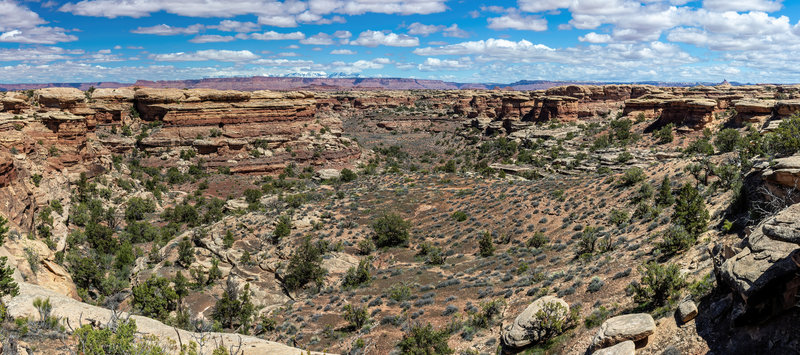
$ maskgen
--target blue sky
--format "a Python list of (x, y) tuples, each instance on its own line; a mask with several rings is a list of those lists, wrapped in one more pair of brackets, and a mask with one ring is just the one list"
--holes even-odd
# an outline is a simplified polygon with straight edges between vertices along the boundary
[(508, 83), (520, 80), (656, 81), (711, 82), (726, 80), (755, 83), (800, 83), (800, 1), (764, 0), (538, 0), (497, 1), (413, 0), (107, 0), (49, 1), (0, 0), (0, 82), (7, 83), (161, 80), (264, 75), (394, 77), (434, 79), (462, 82), (491, 82)]

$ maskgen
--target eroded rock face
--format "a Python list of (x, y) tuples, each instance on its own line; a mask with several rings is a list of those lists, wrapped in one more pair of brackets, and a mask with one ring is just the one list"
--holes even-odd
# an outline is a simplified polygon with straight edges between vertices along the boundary
[(639, 314), (630, 314), (614, 317), (607, 320), (603, 323), (592, 341), (592, 347), (596, 349), (608, 347), (626, 341), (637, 341), (646, 338), (654, 333), (656, 327), (654, 319), (648, 314), (641, 313)]
[(540, 340), (540, 335), (535, 331), (536, 313), (543, 309), (541, 308), (549, 303), (556, 303), (562, 305), (564, 311), (561, 316), (565, 319), (569, 314), (569, 305), (562, 299), (552, 296), (545, 296), (534, 301), (521, 313), (515, 318), (512, 324), (503, 329), (501, 337), (504, 345), (509, 347), (516, 348), (524, 347)]
[(797, 240), (798, 227), (797, 219), (800, 214), (800, 204), (795, 204), (759, 225), (749, 236), (742, 241), (739, 252), (728, 258), (720, 254), (716, 256), (715, 268), (720, 281), (729, 286), (737, 297), (738, 305), (732, 313), (735, 324), (745, 324), (761, 321), (785, 310), (795, 306), (800, 284), (800, 276), (798, 276), (800, 258), (797, 245), (791, 241)]

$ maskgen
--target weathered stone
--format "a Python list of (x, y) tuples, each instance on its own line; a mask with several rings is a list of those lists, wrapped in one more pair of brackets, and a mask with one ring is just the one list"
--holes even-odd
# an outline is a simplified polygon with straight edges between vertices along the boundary
[(794, 155), (788, 157), (776, 159), (772, 165), (762, 173), (763, 179), (768, 182), (792, 188), (800, 188), (800, 155)]
[(656, 325), (654, 319), (648, 314), (641, 313), (639, 314), (630, 314), (614, 317), (605, 321), (600, 327), (592, 341), (592, 347), (596, 349), (611, 346), (627, 340), (636, 341), (646, 338), (654, 333)]
[[(40, 315), (33, 305), (34, 298), (49, 298), (52, 308), (51, 315), (60, 319), (64, 324), (68, 324), (74, 328), (90, 322), (94, 322), (99, 325), (105, 325), (112, 317), (111, 310), (83, 303), (38, 286), (19, 282), (19, 295), (12, 298), (7, 296), (4, 302), (11, 317), (29, 317), (34, 320)], [(256, 337), (229, 333), (215, 333), (211, 332), (199, 334), (172, 327), (150, 318), (131, 314), (130, 318), (136, 322), (138, 332), (142, 335), (152, 335), (159, 339), (169, 339), (178, 345), (179, 339), (185, 343), (201, 337), (205, 339), (198, 350), (203, 353), (211, 353), (220, 343), (229, 344), (237, 344), (241, 341), (241, 354), (245, 355), (268, 354), (306, 354), (305, 351), (278, 343), (261, 339)], [(171, 349), (171, 352), (178, 349)]]
[(36, 90), (34, 96), (39, 103), (40, 104), (46, 107), (67, 108), (71, 107), (80, 102), (85, 100), (85, 95), (83, 91), (75, 88), (45, 88), (43, 89)]
[(695, 318), (698, 314), (698, 310), (696, 304), (690, 300), (686, 300), (688, 301), (681, 302), (678, 307), (677, 312), (678, 317), (681, 322), (685, 323)]
[(610, 347), (598, 350), (593, 353), (593, 355), (635, 355), (635, 342), (628, 340)]
[(795, 298), (800, 288), (797, 245), (784, 240), (797, 240), (797, 232), (793, 219), (800, 214), (800, 204), (795, 204), (757, 226), (753, 232), (742, 241), (742, 250), (733, 257), (714, 260), (719, 279), (734, 290), (738, 300), (744, 307), (733, 316), (737, 324), (742, 324), (760, 321), (795, 306), (796, 302)]
[(565, 320), (569, 313), (569, 305), (562, 299), (552, 296), (545, 296), (536, 300), (526, 307), (515, 319), (512, 324), (503, 329), (501, 336), (504, 345), (511, 347), (523, 347), (540, 340), (541, 335), (531, 330), (535, 329), (536, 313), (540, 311), (545, 304), (552, 303), (557, 303), (564, 307), (562, 316)]
[(339, 170), (335, 169), (321, 169), (316, 172), (315, 176), (317, 179), (324, 180), (330, 180), (337, 179), (340, 177), (341, 173)]

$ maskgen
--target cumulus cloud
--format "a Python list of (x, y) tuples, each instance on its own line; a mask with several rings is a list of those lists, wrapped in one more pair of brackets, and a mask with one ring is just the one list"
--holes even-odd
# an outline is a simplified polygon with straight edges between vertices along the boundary
[(209, 61), (232, 62), (238, 62), (251, 61), (259, 58), (257, 55), (247, 50), (236, 51), (230, 50), (200, 50), (202, 51), (190, 52), (181, 52), (151, 55), (150, 58), (157, 61), (173, 62), (196, 61)]
[(301, 32), (297, 31), (288, 33), (281, 33), (273, 31), (270, 31), (262, 33), (253, 33), (248, 35), (238, 36), (242, 39), (251, 39), (267, 41), (272, 40), (300, 40), (305, 38), (305, 34)]
[(533, 16), (524, 16), (512, 13), (499, 17), (488, 19), (488, 27), (494, 29), (510, 29), (536, 31), (547, 31), (547, 21), (546, 19)]
[(198, 24), (193, 25), (186, 27), (173, 27), (169, 25), (165, 24), (161, 24), (156, 26), (146, 27), (139, 27), (131, 31), (132, 33), (139, 34), (146, 34), (167, 36), (170, 35), (187, 35), (196, 34), (203, 30), (205, 26)]
[(337, 55), (352, 55), (357, 54), (357, 52), (347, 49), (338, 49), (330, 52), (330, 54)]
[(8, 0), (2, 0), (0, 6), (0, 42), (9, 42), (35, 44), (53, 44), (61, 42), (69, 42), (78, 40), (76, 36), (67, 34), (65, 29), (58, 27), (39, 26), (48, 23), (36, 13), (14, 1)]
[(302, 40), (300, 40), (300, 43), (310, 45), (331, 45), (335, 43), (332, 38), (329, 34), (323, 33), (319, 33), (317, 34)]
[(454, 70), (461, 70), (466, 69), (471, 67), (472, 61), (468, 57), (463, 59), (455, 60), (451, 60), (435, 58), (427, 58), (424, 63), (419, 64), (417, 68), (421, 71), (431, 71)]
[(85, 53), (81, 50), (68, 50), (58, 47), (51, 47), (26, 48), (20, 48), (16, 49), (8, 48), (4, 48), (0, 49), (0, 61), (11, 61), (34, 62), (48, 62), (58, 60), (72, 59), (74, 55)]
[(771, 12), (780, 10), (782, 6), (782, 0), (703, 0), (703, 7), (710, 10), (717, 11), (762, 11)]
[(585, 36), (581, 36), (577, 39), (582, 42), (597, 43), (607, 43), (612, 41), (612, 37), (610, 35), (604, 34), (600, 34), (593, 32), (589, 32), (591, 33), (587, 33)]
[(362, 32), (356, 40), (349, 42), (353, 45), (359, 45), (369, 47), (375, 47), (380, 45), (398, 47), (414, 47), (419, 45), (419, 38), (401, 34), (396, 34), (391, 32), (385, 33), (377, 31), (368, 30), (363, 32)]

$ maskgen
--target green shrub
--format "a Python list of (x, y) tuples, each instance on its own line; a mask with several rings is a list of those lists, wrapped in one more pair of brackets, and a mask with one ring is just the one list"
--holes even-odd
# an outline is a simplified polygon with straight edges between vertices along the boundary
[(687, 148), (684, 149), (684, 154), (690, 155), (693, 154), (711, 155), (714, 154), (714, 148), (709, 141), (708, 138), (703, 137), (698, 139), (690, 144)]
[(775, 130), (765, 135), (765, 150), (781, 156), (788, 156), (800, 151), (800, 116), (796, 114), (791, 117), (791, 118), (783, 120)]
[(686, 250), (696, 242), (696, 239), (686, 231), (684, 227), (680, 225), (672, 225), (668, 230), (664, 232), (663, 242), (659, 243), (658, 248), (659, 250), (667, 255), (673, 255), (682, 251)]
[(345, 168), (341, 171), (340, 176), (340, 180), (343, 182), (349, 182), (353, 181), (357, 179), (357, 174), (351, 170), (346, 168)]
[(673, 131), (675, 125), (671, 123), (657, 130), (653, 133), (654, 138), (658, 141), (659, 144), (665, 144), (673, 142), (674, 138)]
[(600, 237), (600, 230), (598, 227), (594, 227), (586, 226), (583, 231), (580, 239), (577, 246), (577, 256), (581, 257), (585, 257), (590, 256), (597, 250), (597, 244)]
[(622, 177), (621, 176), (620, 185), (625, 186), (632, 186), (640, 182), (645, 180), (646, 176), (644, 172), (641, 168), (637, 167), (633, 167), (626, 170)]
[(125, 355), (132, 354), (155, 355), (165, 355), (169, 353), (160, 347), (157, 340), (152, 338), (146, 338), (142, 341), (136, 342), (137, 325), (133, 319), (125, 319), (127, 320), (115, 321), (109, 326), (104, 328), (95, 328), (89, 324), (84, 324), (73, 333), (77, 343), (76, 347), (81, 350), (81, 355)]
[(727, 128), (722, 130), (718, 132), (716, 137), (714, 141), (715, 146), (719, 152), (724, 153), (731, 152), (741, 147), (742, 143), (742, 138), (740, 132), (736, 129), (731, 128)]
[(620, 226), (628, 222), (630, 218), (627, 212), (614, 209), (609, 214), (609, 223), (610, 223), (616, 226)]
[(650, 309), (671, 304), (678, 298), (680, 290), (684, 287), (686, 283), (684, 278), (681, 274), (678, 265), (674, 264), (664, 265), (654, 262), (650, 262), (640, 268), (640, 272), (642, 276), (641, 280), (637, 283), (632, 284), (632, 288), (634, 300), (644, 309)]
[(376, 247), (374, 243), (371, 239), (367, 238), (366, 238), (358, 242), (358, 253), (361, 255), (368, 255), (375, 251)]
[(658, 192), (655, 198), (655, 201), (658, 206), (671, 206), (674, 202), (674, 198), (672, 192), (671, 183), (669, 177), (665, 176), (660, 184)]
[(369, 322), (369, 315), (367, 307), (363, 306), (359, 307), (352, 306), (351, 304), (344, 305), (344, 312), (343, 317), (348, 323), (349, 328), (353, 330), (357, 330), (362, 328), (366, 324)]
[(134, 197), (130, 199), (129, 198), (125, 212), (125, 217), (127, 221), (139, 221), (143, 220), (146, 216), (146, 214), (155, 212), (155, 202), (149, 199), (145, 199), (138, 197)]
[(585, 327), (588, 329), (596, 327), (600, 325), (611, 315), (611, 311), (607, 309), (603, 306), (600, 307), (592, 311), (592, 313), (585, 318), (584, 323)]
[(255, 306), (251, 300), (250, 284), (246, 284), (240, 293), (237, 286), (233, 279), (229, 278), (222, 295), (217, 301), (213, 309), (212, 318), (226, 328), (232, 328), (237, 325), (246, 332), (249, 327), (256, 312)]
[(462, 211), (455, 211), (457, 212), (453, 212), (453, 214), (451, 216), (455, 221), (460, 222), (466, 221), (468, 217), (466, 213)]
[(709, 213), (706, 208), (705, 203), (703, 199), (696, 188), (687, 182), (680, 190), (676, 202), (674, 212), (672, 218), (673, 223), (682, 226), (694, 239), (706, 231), (709, 217)]
[(195, 261), (194, 249), (193, 245), (191, 241), (188, 237), (184, 237), (178, 244), (178, 253), (179, 255), (177, 261), (179, 264), (185, 268), (187, 268)]
[(373, 239), (376, 246), (380, 248), (387, 247), (391, 247), (405, 244), (409, 240), (410, 234), (409, 236), (410, 223), (398, 215), (391, 213), (389, 214), (385, 214), (374, 221), (372, 225), (372, 228), (374, 232)]
[(504, 300), (500, 299), (495, 299), (495, 300), (481, 303), (481, 309), (477, 312), (471, 312), (470, 314), (469, 325), (478, 329), (483, 329), (491, 327), (494, 323), (497, 317), (500, 316), (506, 304)]
[(549, 243), (549, 240), (542, 231), (537, 231), (530, 237), (526, 243), (527, 247), (532, 248), (541, 248), (545, 246)]
[(479, 255), (483, 257), (487, 257), (492, 256), (495, 250), (492, 234), (488, 231), (483, 233), (482, 237), (479, 240)]
[(578, 311), (577, 307), (571, 311), (558, 302), (546, 302), (534, 316), (534, 320), (530, 323), (531, 325), (527, 330), (529, 333), (538, 335), (539, 343), (545, 343), (572, 327), (576, 324), (578, 317)]
[(455, 353), (448, 345), (448, 340), (451, 334), (445, 329), (435, 331), (432, 325), (429, 323), (424, 326), (417, 324), (411, 326), (408, 332), (404, 335), (402, 340), (396, 345), (400, 349), (400, 353), (406, 355), (443, 355)]
[(371, 281), (371, 275), (370, 271), (371, 267), (371, 260), (369, 256), (360, 260), (357, 267), (350, 267), (344, 276), (342, 282), (342, 286), (347, 289), (350, 288), (356, 288), (365, 285), (369, 284)]
[(276, 244), (282, 239), (289, 236), (291, 232), (292, 226), (291, 217), (287, 215), (281, 215), (278, 219), (275, 229), (274, 234), (274, 240)]
[(175, 310), (177, 306), (178, 296), (174, 289), (170, 287), (170, 283), (168, 279), (151, 275), (145, 282), (135, 286), (132, 288), (133, 300), (132, 304), (142, 315), (164, 321), (169, 317), (170, 312)]
[(391, 286), (388, 293), (389, 298), (397, 302), (402, 302), (407, 300), (411, 298), (412, 292), (409, 286), (405, 284), (401, 283), (396, 283)]
[(291, 256), (287, 267), (286, 274), (282, 280), (287, 289), (294, 291), (302, 288), (310, 282), (314, 282), (317, 286), (321, 286), (327, 271), (321, 266), (324, 249), (319, 245), (312, 244), (310, 236), (305, 238), (299, 247), (295, 250)]

